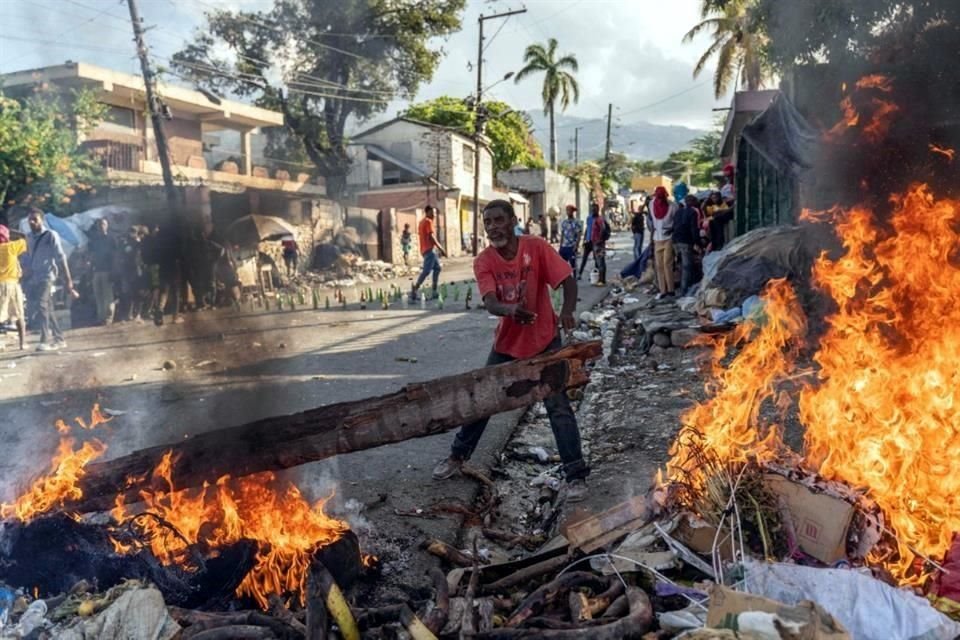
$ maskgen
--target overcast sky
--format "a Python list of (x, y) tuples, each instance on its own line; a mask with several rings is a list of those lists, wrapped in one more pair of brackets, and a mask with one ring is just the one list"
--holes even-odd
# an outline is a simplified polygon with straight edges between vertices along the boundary
[[(506, 73), (521, 68), (523, 51), (530, 42), (544, 42), (549, 36), (558, 39), (560, 52), (575, 54), (580, 63), (581, 100), (566, 113), (585, 118), (605, 118), (607, 103), (613, 102), (619, 123), (640, 121), (708, 128), (716, 117), (711, 108), (727, 106), (729, 97), (716, 102), (711, 91), (712, 66), (697, 81), (692, 78), (693, 65), (708, 43), (704, 38), (687, 45), (680, 40), (687, 29), (698, 21), (698, 0), (469, 0), (461, 31), (440, 44), (447, 53), (432, 82), (421, 89), (418, 100), (449, 94), (464, 97), (475, 89), (475, 73), (468, 64), (477, 57), (477, 16), (525, 7), (528, 13), (485, 23), (488, 46), (485, 55), (485, 86), (492, 85)], [(5, 26), (0, 38), (0, 72), (61, 63), (67, 59), (85, 61), (132, 73), (140, 73), (133, 49), (125, 0), (0, 0), (0, 18)], [(216, 7), (262, 8), (270, 0), (139, 0), (145, 24), (156, 26), (146, 34), (152, 52), (160, 59), (170, 56), (202, 21), (203, 11)], [(516, 85), (512, 80), (492, 86), (489, 94), (526, 110), (540, 107), (540, 79), (532, 78)], [(392, 116), (401, 105), (394, 103), (387, 113)]]

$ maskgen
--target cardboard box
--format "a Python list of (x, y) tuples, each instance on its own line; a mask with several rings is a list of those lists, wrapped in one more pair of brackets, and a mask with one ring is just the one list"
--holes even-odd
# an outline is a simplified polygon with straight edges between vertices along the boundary
[(739, 632), (755, 632), (768, 629), (775, 630), (773, 619), (775, 617), (785, 628), (790, 629), (790, 637), (799, 640), (851, 640), (850, 636), (843, 626), (817, 604), (809, 601), (804, 601), (792, 606), (760, 596), (736, 591), (722, 585), (715, 585), (711, 591), (706, 626), (717, 629), (727, 629)]
[[(682, 518), (674, 534), (676, 539), (697, 553), (711, 557), (717, 528), (706, 522), (689, 516)], [(730, 561), (733, 556), (730, 541), (729, 527), (725, 527), (718, 540), (718, 553), (722, 560)]]
[(832, 564), (846, 557), (846, 545), (849, 527), (852, 521), (854, 507), (845, 501), (823, 494), (817, 493), (778, 474), (765, 474), (765, 482), (768, 489), (782, 498), (790, 515), (799, 547), (809, 555), (827, 564)]

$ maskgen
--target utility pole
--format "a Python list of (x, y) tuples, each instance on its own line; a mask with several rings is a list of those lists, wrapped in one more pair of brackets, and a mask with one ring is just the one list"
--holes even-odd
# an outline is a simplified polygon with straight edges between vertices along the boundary
[(478, 255), (479, 219), (480, 215), (479, 196), (479, 191), (481, 156), (480, 150), (484, 125), (487, 115), (482, 105), (482, 73), (484, 42), (484, 21), (489, 20), (503, 18), (518, 14), (526, 13), (527, 9), (520, 9), (487, 16), (480, 15), (478, 19), (479, 28), (477, 66), (477, 82), (474, 106), (475, 116), (475, 127), (473, 139), (474, 147), (473, 213), (472, 252), (473, 256)]
[(168, 204), (172, 207), (176, 206), (178, 199), (171, 168), (167, 140), (163, 127), (160, 102), (155, 93), (155, 79), (152, 71), (144, 38), (142, 23), (135, 0), (127, 0), (138, 55), (144, 80), (147, 108), (150, 115)]
[(609, 163), (611, 151), (612, 118), (612, 110), (613, 106), (611, 102), (608, 106), (607, 124), (605, 154), (604, 159), (605, 163)]
[[(580, 127), (575, 127), (574, 144), (574, 171), (579, 167), (579, 130), (583, 128), (582, 126)], [(579, 178), (575, 182), (575, 205), (577, 209), (578, 218), (581, 208), (581, 186)]]

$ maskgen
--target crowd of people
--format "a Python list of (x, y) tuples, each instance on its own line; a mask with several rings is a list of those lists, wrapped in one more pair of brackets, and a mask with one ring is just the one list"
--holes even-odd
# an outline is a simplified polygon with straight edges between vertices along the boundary
[(208, 224), (185, 233), (176, 225), (146, 227), (134, 225), (123, 235), (113, 234), (106, 218), (97, 219), (88, 231), (86, 248), (76, 251), (68, 258), (60, 234), (46, 226), (43, 212), (35, 208), (27, 210), (28, 233), (19, 233), (0, 223), (0, 327), (11, 326), (18, 330), (20, 348), (25, 348), (25, 330), (30, 327), (39, 333), (38, 351), (54, 351), (67, 346), (55, 309), (54, 297), (59, 288), (69, 305), (71, 327), (151, 320), (159, 327), (168, 314), (175, 324), (183, 321), (182, 312), (188, 309), (203, 310), (222, 305), (240, 305), (240, 285), (232, 247), (213, 238), (212, 226)]

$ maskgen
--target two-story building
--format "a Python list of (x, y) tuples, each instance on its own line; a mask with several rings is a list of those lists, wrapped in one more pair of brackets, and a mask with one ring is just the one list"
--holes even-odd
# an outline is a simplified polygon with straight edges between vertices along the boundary
[(352, 135), (349, 151), (354, 162), (346, 184), (357, 206), (384, 211), (394, 210), (396, 219), (390, 222), (399, 230), (407, 223), (415, 230), (418, 217), (427, 205), (434, 205), (438, 211), (437, 226), (440, 239), (447, 247), (451, 255), (462, 255), (470, 247), (473, 229), (474, 185), (475, 171), (479, 172), (479, 201), (481, 207), (493, 199), (512, 199), (521, 206), (525, 204), (523, 197), (495, 188), (492, 154), (488, 145), (481, 142), (478, 167), (475, 162), (475, 141), (458, 130), (399, 117)]
[[(262, 128), (283, 126), (283, 117), (280, 113), (171, 84), (159, 83), (156, 91), (170, 112), (165, 113), (164, 130), (168, 139), (170, 161), (182, 208), (195, 222), (210, 221), (221, 228), (238, 218), (252, 213), (280, 216), (313, 232), (320, 218), (332, 215), (323, 180), (306, 168), (257, 155), (254, 137)], [(147, 111), (143, 78), (76, 61), (58, 65), (0, 75), (0, 85), (8, 96), (24, 96), (40, 85), (57, 92), (63, 100), (71, 100), (72, 90), (91, 90), (107, 109), (106, 117), (81, 143), (102, 163), (107, 183), (80, 204), (87, 208), (114, 204), (129, 212), (138, 223), (158, 222), (168, 213), (156, 142)]]

